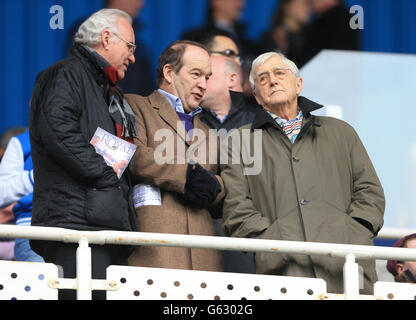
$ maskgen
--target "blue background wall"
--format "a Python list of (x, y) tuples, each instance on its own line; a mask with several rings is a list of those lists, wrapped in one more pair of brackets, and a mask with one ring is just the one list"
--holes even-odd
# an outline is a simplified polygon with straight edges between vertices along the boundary
[[(28, 124), (29, 102), (36, 75), (43, 69), (65, 56), (64, 49), (69, 26), (79, 18), (90, 14), (102, 7), (102, 0), (0, 0), (0, 28), (1, 32), (0, 65), (1, 69), (0, 84), (0, 132), (11, 126)], [(364, 8), (364, 30), (362, 30), (362, 49), (366, 51), (404, 53), (416, 54), (416, 41), (415, 37), (416, 25), (416, 0), (345, 0), (347, 6), (360, 5)], [(147, 0), (140, 14), (140, 19), (143, 24), (143, 29), (139, 37), (150, 50), (154, 71), (158, 55), (167, 45), (178, 38), (187, 29), (204, 23), (207, 0)], [(268, 27), (271, 16), (278, 0), (247, 0), (242, 20), (247, 24), (249, 37), (256, 39)], [(61, 5), (64, 10), (64, 30), (52, 30), (48, 24), (52, 16), (49, 12), (52, 5)]]

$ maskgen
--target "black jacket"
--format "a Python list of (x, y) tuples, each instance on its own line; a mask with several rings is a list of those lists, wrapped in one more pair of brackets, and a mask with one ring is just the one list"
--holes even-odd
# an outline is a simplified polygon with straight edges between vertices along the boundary
[(81, 230), (106, 230), (111, 229), (127, 231), (137, 231), (137, 225), (134, 208), (131, 197), (131, 187), (128, 169), (119, 180), (115, 173), (95, 151), (94, 147), (89, 143), (98, 126), (115, 135), (115, 125), (110, 115), (107, 100), (108, 81), (105, 72), (99, 65), (96, 57), (83, 47), (75, 44), (65, 60), (59, 61), (38, 75), (32, 96), (29, 127), (35, 178), (32, 219), (32, 225), (59, 227)]
[(231, 108), (224, 122), (221, 123), (217, 117), (209, 110), (203, 109), (201, 113), (198, 114), (202, 122), (206, 124), (210, 128), (219, 130), (224, 128), (227, 132), (233, 129), (237, 129), (246, 124), (252, 123), (255, 117), (255, 111), (260, 107), (254, 106), (248, 106), (245, 102), (244, 96), (241, 92), (229, 91), (230, 93), (232, 104)]
[[(136, 49), (134, 54), (135, 58), (135, 63), (130, 65), (127, 70), (123, 79), (116, 84), (126, 93), (133, 93), (145, 96), (150, 95), (156, 88), (156, 82), (151, 67), (151, 60), (149, 50), (144, 44), (144, 42), (137, 38), (138, 35), (141, 29), (141, 24), (137, 19), (133, 19), (132, 27), (136, 36)], [(69, 51), (73, 45), (73, 39), (81, 24), (89, 17), (83, 17), (77, 21), (68, 28), (67, 39), (64, 48), (65, 52)]]
[(303, 49), (303, 53), (300, 54), (296, 62), (299, 69), (303, 66), (322, 50), (326, 49), (343, 50), (360, 50), (360, 29), (353, 30), (350, 26), (350, 20), (352, 16), (349, 12), (349, 10), (344, 4), (340, 4), (319, 15), (310, 22), (305, 28)]

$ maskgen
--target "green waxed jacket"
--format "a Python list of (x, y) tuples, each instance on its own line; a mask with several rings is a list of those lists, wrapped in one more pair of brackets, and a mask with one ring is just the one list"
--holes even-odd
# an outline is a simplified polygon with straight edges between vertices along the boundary
[[(253, 123), (238, 129), (244, 141), (244, 130), (249, 130), (251, 139), (249, 150), (259, 152), (254, 144), (259, 142), (253, 138), (255, 129), (261, 130), (261, 141), (260, 156), (256, 154), (256, 159), (261, 162), (261, 171), (257, 174), (245, 175), (242, 155), (238, 164), (234, 164), (230, 161), (221, 167), (221, 176), (225, 184), (226, 194), (223, 211), (223, 227), (226, 234), (235, 237), (282, 240), (372, 245), (373, 238), (382, 227), (385, 204), (384, 192), (370, 159), (359, 137), (352, 127), (343, 121), (334, 118), (310, 115), (310, 112), (323, 106), (299, 96), (298, 102), (304, 116), (302, 128), (295, 142), (291, 143), (282, 130), (264, 110), (259, 110)], [(343, 293), (342, 269), (345, 260), (341, 258), (273, 253), (255, 253), (256, 273), (324, 278), (329, 293)], [(374, 260), (356, 260), (364, 270), (364, 290), (360, 293), (371, 294), (373, 284), (377, 279)], [(233, 145), (229, 143), (229, 156)]]

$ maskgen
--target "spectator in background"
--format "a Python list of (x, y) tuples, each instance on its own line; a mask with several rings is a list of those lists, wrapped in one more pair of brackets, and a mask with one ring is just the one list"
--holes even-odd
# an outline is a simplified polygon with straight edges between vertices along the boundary
[[(36, 178), (31, 225), (95, 231), (106, 230), (137, 231), (136, 219), (131, 196), (131, 178), (127, 169), (119, 179), (114, 171), (96, 151), (90, 142), (98, 127), (123, 140), (130, 141), (137, 132), (134, 114), (124, 98), (124, 94), (116, 85), (117, 81), (123, 78), (129, 65), (134, 63), (135, 37), (131, 24), (132, 18), (123, 11), (115, 9), (102, 9), (89, 17), (80, 27), (74, 38), (75, 43), (69, 52), (67, 58), (57, 62), (39, 74), (34, 87), (31, 103), (29, 123), (34, 172)], [(36, 240), (31, 242), (31, 247), (47, 261), (62, 266), (66, 278), (76, 278), (76, 254), (78, 244)], [(105, 280), (107, 267), (112, 264), (119, 265), (127, 264), (127, 259), (131, 251), (131, 246), (113, 245), (90, 245), (92, 261), (92, 278)], [(75, 299), (76, 295), (73, 290), (59, 290), (59, 299)], [(105, 291), (93, 291), (93, 299), (105, 299)]]
[[(207, 88), (201, 103), (202, 109), (198, 116), (208, 127), (218, 130), (220, 137), (225, 138), (229, 132), (253, 121), (255, 115), (254, 108), (246, 105), (243, 94), (243, 71), (238, 59), (239, 53), (236, 45), (231, 38), (222, 34), (214, 33), (202, 41), (211, 51), (211, 62), (212, 74), (207, 83)], [(233, 272), (254, 273), (254, 267), (253, 258), (251, 253), (246, 254), (242, 252), (230, 251), (221, 251), (223, 258), (224, 272)], [(222, 222), (222, 206), (220, 206), (213, 216), (215, 219), (214, 224), (220, 236), (225, 236), (221, 226)]]
[[(16, 225), (27, 226), (31, 226), (32, 207), (34, 178), (29, 135), (29, 130), (11, 138), (8, 144), (0, 165), (0, 206), (8, 206), (14, 203), (13, 207), (14, 219)], [(19, 238), (15, 240), (14, 253), (15, 261), (44, 262), (44, 259), (33, 251), (30, 247), (29, 240)]]
[(27, 129), (26, 127), (13, 127), (8, 129), (3, 132), (0, 138), (0, 162), (2, 158), (9, 142), (11, 138), (28, 130)]
[(254, 107), (246, 105), (243, 94), (243, 86), (244, 78), (242, 68), (239, 62), (240, 55), (237, 47), (232, 38), (221, 33), (213, 33), (201, 42), (211, 50), (211, 56), (212, 74), (210, 78), (207, 82), (207, 89), (201, 102), (202, 110), (199, 115), (200, 119), (212, 129), (224, 129), (227, 131), (238, 128), (248, 123), (251, 123), (254, 118)]
[(182, 39), (192, 40), (199, 42), (206, 36), (207, 32), (211, 32), (217, 30), (222, 30), (231, 33), (239, 49), (242, 59), (242, 63), (245, 81), (243, 91), (245, 96), (252, 104), (257, 104), (252, 96), (252, 90), (248, 81), (248, 75), (252, 60), (262, 52), (256, 42), (250, 40), (247, 36), (245, 30), (245, 26), (239, 20), (245, 5), (245, 0), (209, 0), (205, 26), (189, 30), (183, 34)]
[(303, 53), (299, 59), (299, 67), (304, 65), (317, 54), (324, 49), (351, 50), (360, 50), (360, 35), (359, 30), (350, 29), (350, 20), (352, 16), (342, 0), (309, 0), (313, 14), (314, 15), (311, 21), (307, 26), (305, 30), (305, 41)]
[(274, 14), (271, 27), (262, 37), (260, 44), (262, 47), (264, 52), (273, 51), (277, 51), (282, 53), (298, 65), (299, 61), (304, 49), (304, 30), (306, 25), (309, 21), (311, 12), (310, 9), (310, 0), (280, 0)]
[[(202, 43), (211, 51), (211, 55), (222, 55), (227, 57), (235, 61), (238, 65), (242, 66), (242, 59), (239, 48), (236, 43), (232, 34), (226, 31), (220, 30), (214, 30), (206, 33), (198, 42)], [(243, 79), (240, 80), (243, 82)]]
[[(394, 281), (399, 282), (416, 283), (416, 261), (402, 261), (388, 260), (387, 265), (387, 269), (394, 277)], [(401, 238), (392, 246), (397, 247), (408, 248), (412, 248), (416, 249), (416, 233), (414, 233)]]
[[(146, 0), (105, 0), (105, 7), (108, 8), (121, 10), (129, 14), (133, 20), (132, 25), (136, 38), (135, 63), (129, 67), (125, 75), (124, 79), (119, 80), (117, 84), (122, 89), (124, 93), (133, 93), (143, 95), (149, 95), (155, 88), (155, 79), (154, 75), (151, 71), (151, 62), (148, 50), (142, 41), (138, 40), (138, 35), (142, 26), (138, 18), (141, 10)], [(83, 17), (71, 26), (68, 32), (68, 39), (66, 49), (66, 53), (73, 46), (73, 38), (79, 27), (87, 17)]]
[[(24, 127), (13, 127), (8, 129), (3, 132), (0, 138), (0, 162), (2, 159), (8, 144), (11, 138), (26, 131), (28, 129)], [(0, 238), (0, 260), (14, 260), (14, 250), (15, 240), (10, 238)], [(8, 206), (0, 208), (0, 224), (14, 224), (14, 214), (12, 209), (16, 203), (13, 203)]]
[[(217, 154), (213, 157), (209, 155), (216, 152), (209, 147), (211, 138), (218, 139), (196, 115), (200, 112), (200, 104), (206, 89), (207, 79), (212, 75), (209, 51), (199, 43), (184, 40), (174, 42), (165, 49), (159, 59), (157, 74), (159, 89), (147, 97), (136, 95), (125, 95), (136, 116), (138, 127), (138, 135), (134, 138), (137, 148), (133, 158), (131, 170), (136, 182), (133, 197), (135, 201), (139, 231), (148, 232), (212, 236), (217, 234), (209, 211), (221, 204), (224, 196), (224, 187), (218, 173), (219, 151), (219, 143), (217, 143)], [(219, 251), (205, 249), (143, 246), (137, 248), (129, 259), (129, 265), (134, 266), (213, 271), (222, 271), (222, 259)]]
[[(11, 238), (1, 238), (0, 236), (0, 260), (14, 260), (14, 252), (15, 240)], [(14, 220), (13, 219), (14, 215), (12, 209), (15, 204), (12, 204), (7, 207), (0, 209), (0, 224), (13, 224)]]

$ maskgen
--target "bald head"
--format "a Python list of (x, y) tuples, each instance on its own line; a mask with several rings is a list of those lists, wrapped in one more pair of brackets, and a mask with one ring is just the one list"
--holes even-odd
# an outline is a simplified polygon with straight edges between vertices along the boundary
[(207, 83), (207, 88), (201, 104), (205, 108), (215, 111), (224, 110), (228, 111), (231, 107), (231, 99), (229, 91), (243, 92), (243, 84), (242, 86), (243, 76), (241, 66), (232, 59), (219, 55), (211, 55), (211, 64), (212, 74)]

